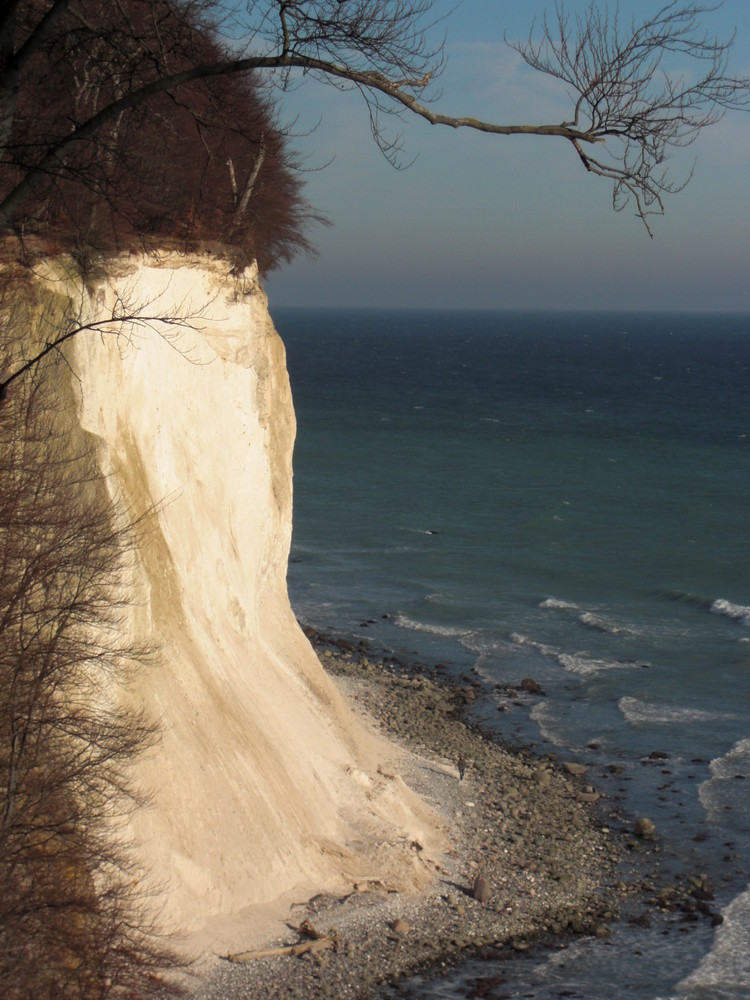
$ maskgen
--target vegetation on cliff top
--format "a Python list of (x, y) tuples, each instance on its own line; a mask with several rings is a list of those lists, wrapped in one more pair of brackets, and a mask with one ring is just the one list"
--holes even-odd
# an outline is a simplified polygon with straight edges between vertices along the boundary
[[(301, 178), (267, 84), (285, 88), (308, 73), (337, 87), (356, 87), (366, 101), (375, 139), (386, 156), (397, 162), (401, 143), (384, 128), (392, 114), (412, 114), (432, 124), (504, 135), (531, 134), (567, 142), (588, 172), (611, 181), (616, 209), (630, 202), (644, 222), (679, 185), (665, 170), (669, 149), (688, 143), (729, 108), (747, 106), (749, 83), (727, 72), (730, 41), (720, 42), (699, 25), (714, 4), (671, 0), (639, 24), (624, 27), (595, 2), (571, 20), (562, 8), (517, 50), (532, 67), (561, 81), (572, 97), (570, 122), (508, 125), (434, 112), (428, 102), (442, 60), (442, 45), (430, 46), (432, 0), (19, 0), (0, 3), (0, 231), (18, 249), (67, 250), (84, 263), (94, 253), (156, 247), (231, 249), (240, 266), (255, 258), (262, 274), (309, 247), (305, 226), (315, 217), (302, 196)], [(145, 931), (129, 862), (111, 838), (111, 803), (124, 809), (133, 796), (123, 777), (128, 764), (155, 736), (148, 719), (108, 712), (104, 691), (143, 658), (123, 637), (117, 613), (131, 538), (121, 533), (90, 453), (65, 420), (66, 391), (53, 362), (64, 357), (64, 336), (47, 329), (19, 270), (5, 270), (0, 307), (4, 325), (0, 354), (0, 957), (0, 991), (6, 997), (142, 997), (157, 989), (154, 970), (173, 961)], [(692, 65), (693, 73), (670, 74), (669, 60)], [(74, 333), (93, 329), (65, 313)]]
[[(314, 217), (302, 195), (302, 180), (268, 92), (253, 72), (190, 79), (177, 90), (153, 93), (147, 100), (126, 100), (157, 78), (230, 58), (228, 48), (206, 21), (204, 5), (156, 0), (125, 0), (104, 4), (96, 0), (79, 0), (75, 3), (14, 3), (15, 25), (0, 14), (5, 57), (0, 67), (0, 93), (4, 98), (4, 153), (0, 189), (0, 201), (24, 184), (24, 192), (9, 220), (21, 238), (41, 237), (49, 249), (59, 245), (83, 256), (93, 251), (115, 252), (141, 246), (229, 247), (241, 263), (255, 259), (264, 274), (310, 247), (304, 229)], [(68, 141), (80, 124), (102, 116), (94, 132)]]

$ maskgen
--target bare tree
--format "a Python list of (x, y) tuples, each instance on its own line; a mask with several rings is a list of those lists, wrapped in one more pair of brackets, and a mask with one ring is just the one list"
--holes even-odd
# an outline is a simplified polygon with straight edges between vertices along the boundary
[(580, 17), (570, 18), (562, 2), (557, 5), (555, 19), (544, 18), (539, 38), (532, 30), (527, 43), (513, 45), (531, 67), (566, 83), (575, 100), (572, 120), (564, 125), (580, 130), (586, 138), (569, 137), (586, 170), (613, 181), (613, 206), (618, 212), (633, 198), (637, 214), (649, 230), (648, 215), (664, 213), (664, 195), (681, 190), (689, 179), (674, 182), (669, 176), (667, 162), (671, 150), (691, 144), (701, 130), (719, 121), (727, 109), (748, 107), (748, 81), (727, 74), (729, 51), (733, 39), (719, 41), (699, 23), (699, 16), (717, 8), (718, 4), (686, 4), (673, 0), (650, 17), (623, 27), (617, 9), (613, 12), (593, 2)]
[[(101, 166), (114, 156), (125, 123), (163, 94), (179, 105), (191, 84), (234, 76), (266, 74), (282, 89), (301, 74), (310, 74), (336, 86), (358, 88), (367, 102), (375, 139), (388, 157), (397, 161), (401, 144), (383, 129), (383, 115), (408, 112), (435, 124), (508, 136), (521, 134), (560, 138), (571, 143), (587, 170), (613, 181), (615, 208), (632, 196), (640, 219), (663, 209), (663, 196), (684, 186), (670, 179), (665, 164), (670, 149), (690, 143), (702, 129), (718, 120), (727, 109), (748, 107), (750, 80), (730, 74), (727, 63), (733, 39), (715, 39), (700, 22), (721, 4), (672, 0), (642, 21), (624, 26), (617, 12), (593, 1), (583, 15), (571, 19), (560, 1), (554, 18), (543, 20), (540, 36), (514, 46), (531, 66), (565, 83), (573, 100), (570, 120), (558, 123), (505, 124), (438, 112), (430, 106), (431, 87), (443, 63), (443, 43), (431, 45), (433, 0), (258, 0), (250, 4), (165, 0), (128, 0), (110, 6), (104, 22), (87, 0), (14, 0), (0, 11), (0, 106), (3, 110), (0, 157), (10, 180), (0, 195), (0, 226), (22, 222), (25, 204), (41, 181), (52, 176), (82, 177), (90, 185), (95, 163), (81, 154), (98, 142), (110, 151), (95, 157), (98, 183), (106, 180)], [(92, 53), (74, 86), (74, 105), (61, 121), (47, 122), (39, 134), (39, 118), (22, 114), (23, 82), (44, 53), (50, 66), (60, 68), (63, 54), (74, 65), (82, 52)], [(232, 41), (218, 42), (222, 30)], [(236, 208), (229, 194), (228, 212)]]
[[(129, 674), (151, 655), (130, 643), (121, 618), (127, 599), (123, 583), (134, 530), (117, 516), (84, 434), (71, 440), (71, 420), (52, 364), (40, 362), (7, 401), (0, 424), (0, 993), (11, 1000), (33, 997), (85, 1000), (103, 997), (144, 997), (166, 988), (158, 973), (176, 962), (163, 941), (147, 930), (149, 924), (133, 887), (139, 876), (111, 826), (140, 800), (125, 776), (133, 759), (156, 740), (155, 724), (137, 711), (125, 712), (107, 697), (113, 686), (127, 684)], [(28, 291), (19, 296), (21, 310), (29, 301)], [(4, 306), (13, 290), (6, 281)]]
[[(208, 241), (268, 268), (308, 245), (302, 231), (309, 217), (265, 81), (283, 90), (308, 76), (363, 94), (376, 143), (397, 164), (402, 146), (387, 130), (388, 117), (413, 115), (433, 124), (506, 136), (523, 134), (569, 141), (586, 169), (613, 182), (616, 209), (631, 198), (642, 221), (663, 209), (663, 196), (681, 186), (665, 172), (669, 150), (688, 144), (729, 109), (747, 107), (750, 83), (727, 69), (733, 39), (716, 40), (699, 24), (718, 4), (672, 0), (641, 22), (623, 22), (597, 2), (572, 19), (562, 5), (517, 49), (530, 66), (559, 80), (572, 96), (569, 122), (508, 124), (438, 112), (434, 87), (445, 55), (432, 0), (250, 0), (6, 0), (0, 3), (0, 232), (38, 242), (43, 253), (96, 243), (117, 250), (152, 236), (156, 244)], [(112, 802), (124, 810), (134, 798), (125, 778), (128, 762), (155, 738), (150, 720), (109, 710), (101, 692), (144, 658), (123, 636), (121, 576), (130, 550), (83, 439), (73, 448), (59, 381), (47, 381), (68, 340), (85, 332), (122, 331), (124, 325), (166, 319), (118, 307), (109, 319), (91, 324), (68, 315), (52, 330), (42, 330), (26, 295), (9, 302), (13, 284), (5, 267), (0, 309), (27, 332), (16, 346), (3, 329), (0, 425), (0, 991), (7, 997), (147, 996), (158, 989), (155, 972), (171, 958), (143, 931), (128, 861), (110, 836)]]
[(6, 399), (11, 385), (22, 380), (51, 356), (65, 359), (63, 348), (73, 339), (85, 333), (98, 334), (102, 336), (112, 335), (129, 344), (134, 344), (139, 333), (149, 330), (156, 333), (169, 344), (185, 359), (195, 364), (206, 363), (195, 357), (189, 346), (183, 343), (185, 331), (195, 328), (209, 303), (203, 303), (199, 309), (188, 302), (183, 302), (169, 314), (158, 308), (158, 302), (138, 302), (136, 295), (120, 291), (114, 293), (112, 305), (108, 308), (108, 314), (85, 322), (78, 307), (72, 300), (61, 311), (41, 309), (32, 321), (26, 337), (10, 339), (0, 365), (6, 366), (4, 378), (0, 380), (0, 407)]

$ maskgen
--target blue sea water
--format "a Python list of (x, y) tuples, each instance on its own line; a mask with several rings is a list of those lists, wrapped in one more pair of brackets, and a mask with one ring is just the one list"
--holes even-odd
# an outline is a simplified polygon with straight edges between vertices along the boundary
[[(626, 817), (647, 814), (657, 825), (665, 867), (677, 874), (709, 874), (725, 921), (717, 928), (656, 920), (650, 930), (620, 924), (608, 942), (582, 940), (562, 951), (502, 966), (498, 997), (750, 998), (750, 755), (750, 316), (588, 313), (277, 309), (272, 314), (285, 343), (299, 429), (294, 464), (295, 512), (288, 588), (300, 620), (339, 635), (362, 637), (426, 663), (440, 661), (459, 673), (472, 670), (487, 683), (477, 714), (505, 740), (570, 754), (589, 765), (592, 779)], [(410, 984), (413, 997), (466, 997), (472, 980), (492, 971), (476, 962), (437, 982)], [(542, 684), (548, 697), (509, 700), (504, 689), (528, 676)], [(616, 777), (607, 768), (613, 761), (623, 769)], [(654, 764), (652, 751), (668, 755)]]

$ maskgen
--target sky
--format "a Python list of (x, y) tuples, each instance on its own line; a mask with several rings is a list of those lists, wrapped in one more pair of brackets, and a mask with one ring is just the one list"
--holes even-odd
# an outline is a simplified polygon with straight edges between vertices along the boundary
[[(395, 122), (412, 165), (397, 171), (386, 161), (371, 137), (367, 110), (361, 97), (306, 80), (281, 99), (281, 119), (293, 123), (293, 146), (305, 160), (305, 196), (332, 224), (309, 230), (318, 257), (300, 257), (265, 280), (270, 306), (378, 307), (616, 309), (750, 312), (750, 112), (729, 114), (671, 160), (678, 180), (695, 173), (684, 191), (667, 198), (665, 216), (653, 219), (653, 240), (630, 208), (614, 213), (609, 181), (587, 174), (568, 141), (546, 137), (494, 136), (432, 126), (414, 117)], [(552, 5), (541, 0), (465, 0), (445, 21), (447, 65), (440, 80), (442, 94), (433, 108), (447, 114), (470, 115), (504, 123), (557, 123), (572, 116), (565, 86), (528, 68), (504, 42), (504, 30), (511, 39), (526, 39), (534, 18)], [(720, 11), (704, 15), (705, 26), (722, 38), (737, 30), (731, 65), (734, 72), (750, 74), (750, 0), (726, 0)], [(660, 0), (620, 0), (620, 10), (625, 19), (659, 10)], [(435, 0), (436, 13), (448, 8), (450, 0)], [(584, 0), (567, 0), (569, 9), (581, 8)]]

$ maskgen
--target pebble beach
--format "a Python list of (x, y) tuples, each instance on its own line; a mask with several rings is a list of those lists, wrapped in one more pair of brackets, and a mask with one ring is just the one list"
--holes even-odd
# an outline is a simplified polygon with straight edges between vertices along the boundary
[(297, 905), (291, 913), (287, 938), (269, 943), (270, 955), (225, 955), (201, 977), (194, 995), (205, 1000), (329, 997), (344, 1000), (388, 995), (406, 977), (419, 973), (429, 978), (468, 958), (517, 958), (541, 947), (563, 949), (580, 934), (608, 938), (611, 925), (626, 910), (634, 912), (651, 888), (643, 874), (659, 853), (648, 824), (636, 834), (608, 809), (607, 793), (587, 784), (586, 768), (570, 758), (543, 757), (493, 741), (467, 719), (475, 694), (471, 676), (447, 682), (439, 670), (409, 665), (388, 656), (375, 656), (364, 643), (357, 646), (307, 631), (324, 666), (350, 702), (383, 735), (407, 749), (400, 777), (439, 813), (449, 830), (450, 845), (428, 890), (416, 898), (397, 893), (375, 879), (338, 895), (318, 895)]

